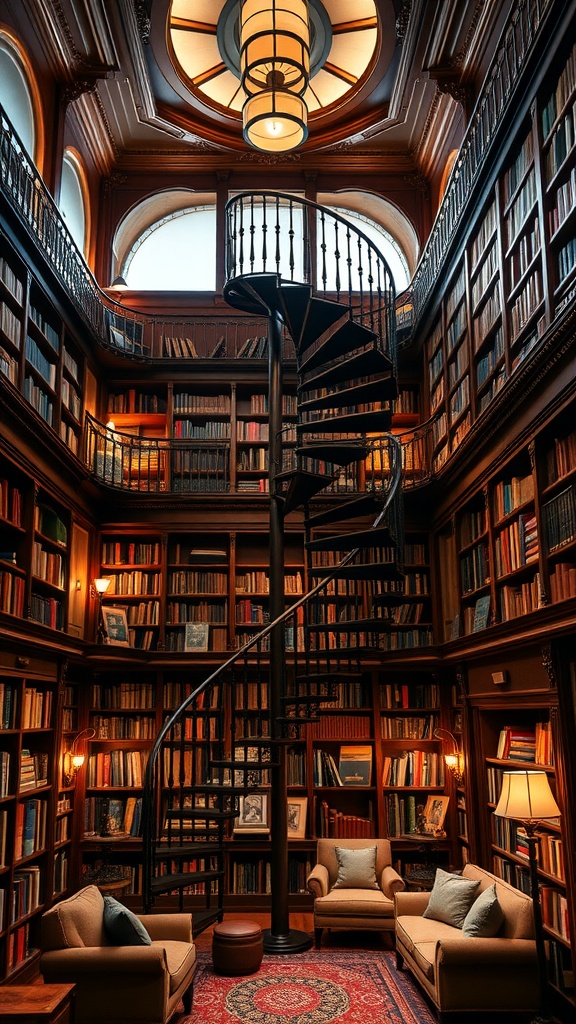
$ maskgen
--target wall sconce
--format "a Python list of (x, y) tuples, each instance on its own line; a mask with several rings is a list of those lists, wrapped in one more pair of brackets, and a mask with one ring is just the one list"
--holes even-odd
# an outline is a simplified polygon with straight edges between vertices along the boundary
[(94, 728), (88, 728), (79, 732), (74, 739), (69, 750), (64, 752), (63, 772), (64, 782), (65, 786), (70, 786), (74, 781), (78, 770), (83, 766), (85, 759), (85, 754), (78, 751), (78, 744), (81, 739), (91, 739), (97, 734)]
[(434, 738), (440, 739), (443, 743), (448, 740), (451, 744), (451, 748), (444, 753), (444, 761), (447, 768), (453, 776), (457, 784), (461, 786), (463, 779), (463, 763), (462, 754), (456, 738), (450, 730), (438, 727), (434, 731)]
[(102, 606), (103, 595), (107, 592), (111, 582), (111, 578), (96, 578), (92, 581), (90, 594), (92, 598), (98, 598), (98, 622), (96, 640), (97, 643), (102, 644), (106, 643), (108, 636), (103, 617)]

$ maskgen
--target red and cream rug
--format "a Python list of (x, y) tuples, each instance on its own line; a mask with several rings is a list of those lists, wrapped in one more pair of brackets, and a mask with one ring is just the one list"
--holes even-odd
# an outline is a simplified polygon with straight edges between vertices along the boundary
[(194, 983), (192, 1015), (177, 1017), (177, 1024), (435, 1024), (436, 1020), (408, 973), (396, 971), (394, 954), (386, 951), (347, 951), (327, 949), (292, 955), (265, 956), (260, 971), (248, 976), (226, 978), (214, 974), (210, 953), (198, 953), (199, 965)]

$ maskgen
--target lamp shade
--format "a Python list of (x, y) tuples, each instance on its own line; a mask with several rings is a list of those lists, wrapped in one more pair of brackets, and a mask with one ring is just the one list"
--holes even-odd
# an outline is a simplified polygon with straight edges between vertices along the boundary
[(494, 813), (499, 816), (523, 821), (559, 817), (560, 811), (551, 791), (546, 772), (526, 770), (527, 771), (503, 772), (501, 795)]
[(105, 594), (109, 588), (111, 582), (111, 578), (97, 578), (93, 580), (93, 582), (95, 591), (99, 594)]
[(240, 65), (242, 85), (246, 98), (243, 108), (243, 126), (245, 139), (256, 148), (271, 152), (287, 151), (300, 145), (307, 137), (307, 106), (302, 97), (309, 83), (310, 71), (310, 32), (307, 0), (242, 0), (240, 22)]

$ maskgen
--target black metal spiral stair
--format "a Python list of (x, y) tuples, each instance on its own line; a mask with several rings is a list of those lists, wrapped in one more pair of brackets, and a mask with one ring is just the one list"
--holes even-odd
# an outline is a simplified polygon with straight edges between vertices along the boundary
[[(255, 265), (253, 231), (247, 230), (243, 215), (233, 214), (244, 225), (237, 239), (242, 255), (245, 236), (250, 237), (248, 267), (241, 258), (232, 269), (224, 294), (232, 306), (269, 315), (270, 383), (270, 495), (271, 501), (270, 622), (198, 687), (168, 718), (155, 742), (147, 767), (143, 806), (144, 902), (147, 911), (163, 893), (177, 894), (180, 907), (186, 894), (202, 892), (193, 913), (195, 933), (223, 915), (224, 845), (241, 802), (254, 790), (265, 785), (271, 801), (272, 927), (264, 940), (267, 952), (296, 952), (310, 945), (309, 936), (289, 930), (286, 825), (287, 751), (308, 724), (318, 720), (323, 704), (333, 700), (341, 683), (362, 679), (362, 653), (378, 649), (380, 637), (394, 628), (389, 609), (402, 600), (402, 529), (399, 446), (391, 436), (386, 440), (387, 465), (368, 478), (365, 468), (375, 432), (381, 444), (390, 425), (392, 401), (396, 398), (393, 285), (382, 267), (377, 268), (378, 289), (373, 289), (375, 257), (370, 249), (368, 287), (348, 288), (323, 297), (311, 284), (295, 283), (281, 273), (278, 258), (275, 272)], [(304, 508), (308, 570), (312, 590), (285, 607), (281, 534), (285, 517), (298, 508)], [(277, 354), (280, 325), (286, 327), (294, 342), (299, 383), (297, 441), (294, 462), (286, 469), (281, 434), (281, 366)], [(341, 474), (355, 472), (354, 494), (344, 502), (334, 490)], [(325, 621), (331, 588), (344, 605), (347, 613), (336, 621)], [(351, 252), (349, 227), (338, 229), (348, 236), (347, 253)], [(306, 224), (313, 204), (306, 204)], [(323, 225), (324, 212), (314, 208)]]

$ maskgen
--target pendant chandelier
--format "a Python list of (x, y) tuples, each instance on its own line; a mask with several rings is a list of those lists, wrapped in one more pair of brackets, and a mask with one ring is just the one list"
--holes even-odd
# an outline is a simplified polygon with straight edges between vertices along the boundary
[(242, 110), (244, 139), (254, 148), (274, 153), (286, 152), (299, 146), (306, 140), (308, 111), (303, 95), (308, 86), (310, 75), (310, 26), (307, 0), (241, 0), (240, 21), (240, 59), (241, 81), (246, 97)]

